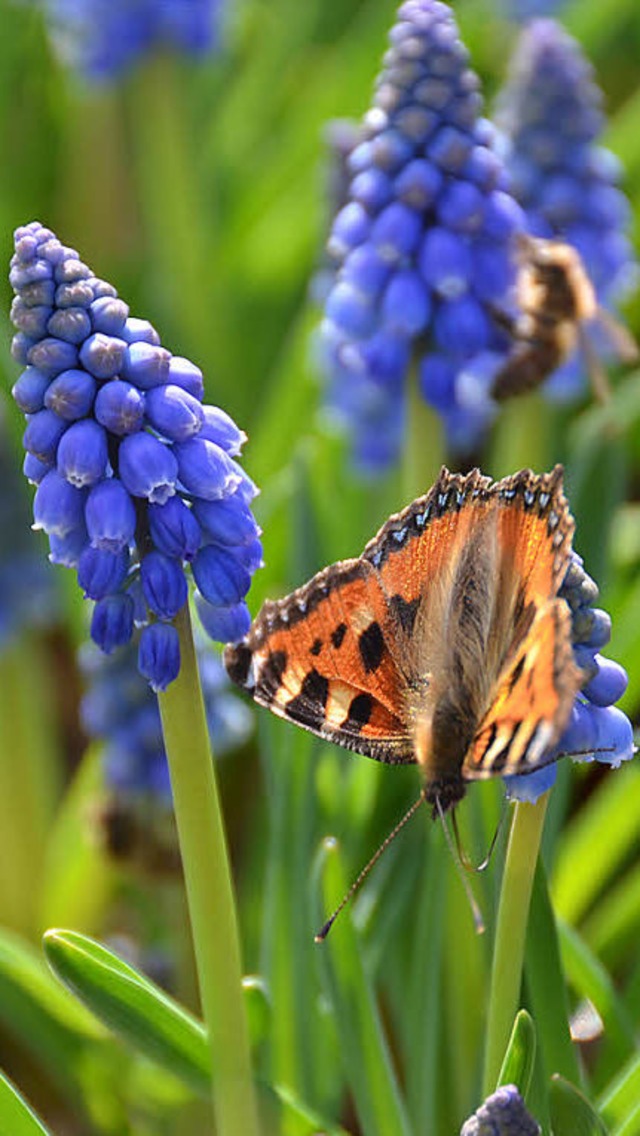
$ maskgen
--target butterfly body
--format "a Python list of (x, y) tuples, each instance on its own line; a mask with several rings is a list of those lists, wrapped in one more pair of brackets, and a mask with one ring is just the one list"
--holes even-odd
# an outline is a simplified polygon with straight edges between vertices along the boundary
[(418, 763), (423, 773), (425, 798), (443, 811), (462, 798), (468, 781), (538, 768), (563, 729), (584, 676), (572, 659), (569, 607), (557, 596), (571, 553), (573, 522), (562, 492), (561, 467), (539, 477), (527, 470), (496, 483), (475, 470), (463, 477), (444, 470), (429, 493), (389, 519), (359, 558), (331, 565), (285, 599), (265, 603), (245, 640), (224, 652), (229, 676), (275, 713), (349, 749), (389, 764)]
[(563, 241), (520, 235), (518, 247), (519, 270), (517, 282), (517, 298), (521, 316), (514, 321), (502, 319), (515, 341), (512, 352), (494, 377), (491, 394), (498, 401), (536, 389), (555, 370), (567, 361), (578, 347), (582, 351), (597, 394), (604, 399), (608, 391), (606, 376), (585, 332), (586, 326), (595, 320), (607, 334), (621, 359), (631, 363), (637, 356), (637, 345), (624, 327), (599, 305), (592, 282), (577, 249)]

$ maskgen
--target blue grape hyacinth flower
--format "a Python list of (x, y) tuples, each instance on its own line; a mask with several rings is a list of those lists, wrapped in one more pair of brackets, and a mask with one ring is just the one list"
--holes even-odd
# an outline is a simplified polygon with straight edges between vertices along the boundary
[(615, 705), (625, 692), (629, 680), (623, 667), (600, 653), (609, 641), (611, 633), (611, 620), (608, 613), (595, 607), (599, 594), (597, 585), (584, 569), (582, 559), (574, 551), (565, 578), (559, 592), (570, 608), (572, 624), (572, 641), (575, 660), (585, 673), (585, 684), (575, 700), (567, 727), (551, 754), (552, 762), (533, 774), (504, 777), (508, 798), (533, 803), (555, 782), (557, 771), (555, 759), (565, 756), (581, 761), (597, 761), (616, 767), (634, 756), (633, 728), (627, 715)]
[(40, 540), (28, 530), (29, 504), (25, 487), (15, 467), (5, 416), (5, 405), (0, 402), (0, 531), (11, 535), (11, 539), (0, 540), (0, 651), (4, 650), (21, 632), (30, 627), (46, 627), (52, 625), (59, 613), (59, 606), (54, 582), (43, 560)]
[(26, 416), (24, 473), (35, 486), (34, 527), (48, 534), (52, 562), (76, 569), (84, 596), (94, 601), (91, 636), (106, 654), (130, 642), (135, 627), (141, 627), (137, 665), (155, 690), (165, 689), (180, 669), (178, 633), (172, 622), (188, 599), (188, 568), (195, 582), (197, 607), (202, 625), (211, 638), (224, 642), (241, 639), (251, 622), (245, 599), (253, 573), (262, 561), (260, 532), (249, 506), (258, 489), (236, 461), (246, 436), (223, 410), (203, 403), (203, 376), (197, 365), (162, 348), (158, 334), (147, 321), (130, 317), (128, 306), (48, 229), (36, 222), (17, 229), (10, 277), (15, 293), (11, 316), (17, 331), (12, 343), (13, 358), (25, 368), (12, 389), (15, 400)]
[(508, 190), (504, 166), (494, 147), (494, 129), (481, 115), (482, 97), (450, 9), (438, 0), (409, 0), (401, 5), (359, 141), (347, 157), (350, 176), (348, 199), (335, 218), (328, 244), (335, 271), (316, 345), (320, 365), (326, 377), (328, 411), (350, 431), (356, 465), (367, 471), (382, 471), (398, 458), (404, 434), (407, 375), (415, 363), (421, 394), (442, 418), (453, 450), (470, 450), (483, 435), (496, 410), (488, 395), (487, 374), (494, 374), (508, 346), (493, 314), (506, 305), (515, 279), (514, 235), (524, 230), (524, 213)]
[[(629, 237), (630, 205), (619, 185), (622, 167), (613, 154), (599, 143), (605, 125), (601, 93), (594, 80), (592, 68), (577, 43), (554, 19), (537, 19), (522, 31), (512, 60), (509, 77), (497, 101), (496, 118), (502, 132), (500, 148), (511, 179), (511, 190), (526, 212), (527, 230), (535, 236), (565, 240), (579, 251), (601, 306), (613, 307), (637, 282), (637, 270)], [(583, 391), (585, 369), (577, 355), (557, 370), (543, 388), (549, 396), (567, 400)]]
[(460, 1136), (539, 1136), (541, 1128), (528, 1111), (516, 1086), (510, 1084), (502, 1086), (486, 1099), (473, 1115), (466, 1120), (461, 1129)]
[(141, 58), (155, 49), (169, 49), (194, 56), (202, 55), (216, 48), (219, 41), (222, 10), (221, 0), (44, 0), (44, 10), (54, 46), (61, 61), (90, 81), (101, 82), (114, 80)]
[(517, 23), (525, 23), (537, 17), (553, 16), (566, 6), (567, 0), (496, 0), (496, 5), (507, 18)]

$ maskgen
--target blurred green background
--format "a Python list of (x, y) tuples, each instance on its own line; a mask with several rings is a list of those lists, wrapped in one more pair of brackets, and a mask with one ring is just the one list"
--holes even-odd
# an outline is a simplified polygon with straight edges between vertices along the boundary
[[(326, 123), (364, 114), (395, 10), (391, 0), (231, 0), (222, 50), (198, 62), (166, 54), (148, 59), (115, 84), (93, 87), (61, 66), (50, 48), (37, 4), (0, 2), (0, 260), (9, 265), (14, 227), (38, 217), (118, 290), (135, 315), (151, 319), (171, 352), (188, 356), (204, 370), (207, 401), (222, 405), (249, 434), (244, 464), (262, 490), (255, 509), (264, 531), (265, 565), (248, 598), (254, 615), (263, 597), (281, 595), (331, 560), (357, 553), (387, 515), (407, 502), (400, 472), (370, 483), (353, 478), (343, 439), (325, 429), (315, 413), (320, 391), (311, 360), (311, 334), (319, 316), (308, 297), (328, 226)], [(466, 901), (438, 831), (421, 816), (388, 853), (354, 905), (357, 941), (346, 918), (333, 932), (346, 969), (341, 976), (311, 940), (325, 912), (313, 868), (320, 839), (329, 832), (340, 838), (347, 884), (416, 793), (415, 771), (386, 769), (320, 745), (260, 713), (252, 742), (220, 765), (224, 801), (237, 880), (246, 969), (262, 974), (270, 992), (254, 1023), (259, 1069), (349, 1132), (359, 1132), (353, 1079), (377, 1067), (366, 1040), (383, 1029), (388, 1060), (406, 1097), (410, 1131), (448, 1136), (477, 1104), (491, 938), (476, 939)], [(0, 662), (0, 920), (8, 931), (0, 943), (0, 1060), (58, 1132), (150, 1133), (204, 1131), (182, 1089), (160, 1076), (151, 1063), (108, 1047), (12, 932), (20, 932), (36, 949), (42, 931), (52, 924), (125, 940), (143, 959), (162, 952), (174, 992), (193, 1008), (195, 1001), (179, 875), (132, 858), (113, 862), (99, 835), (104, 800), (97, 749), (86, 750), (76, 717), (80, 685), (73, 652), (85, 634), (85, 611), (71, 574), (54, 568), (63, 612), (47, 635), (25, 635)], [(562, 769), (549, 817), (546, 849), (572, 1009), (588, 994), (608, 1027), (604, 1039), (583, 1048), (590, 1096), (606, 1100), (611, 1131), (639, 1136), (640, 1116), (613, 1094), (611, 1078), (627, 1064), (638, 1083), (635, 1037), (640, 1026), (640, 775), (633, 765), (621, 771)], [(611, 410), (584, 404), (555, 411), (538, 396), (509, 405), (482, 455), (485, 472), (497, 476), (529, 464), (539, 469), (564, 460), (577, 527), (576, 546), (599, 583), (614, 626), (610, 652), (631, 675), (624, 708), (637, 719), (640, 704), (640, 374), (617, 375)], [(634, 218), (640, 215), (640, 9), (636, 0), (576, 0), (563, 10), (563, 20), (591, 60), (605, 95), (609, 124), (604, 142), (622, 159)], [(460, 0), (453, 8), (491, 108), (517, 32), (489, 0)], [(486, 850), (500, 811), (499, 786), (477, 786), (461, 812), (462, 839), (474, 857)], [(19, 466), (22, 418), (7, 395), (19, 371), (10, 358), (9, 284), (1, 284), (3, 407)], [(490, 925), (503, 847), (475, 884)], [(314, 1121), (274, 1120), (288, 1134), (318, 1131)], [(632, 296), (624, 316), (640, 338), (640, 300)], [(386, 1134), (384, 1102), (373, 1100), (374, 1130)]]

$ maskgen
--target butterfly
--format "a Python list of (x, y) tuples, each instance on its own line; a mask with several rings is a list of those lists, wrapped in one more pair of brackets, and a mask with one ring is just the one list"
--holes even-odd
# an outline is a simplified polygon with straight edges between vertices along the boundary
[(256, 702), (327, 740), (388, 765), (418, 763), (424, 779), (423, 794), (435, 814), (444, 812), (463, 798), (468, 781), (530, 773), (555, 759), (550, 753), (567, 723), (575, 696), (587, 678), (572, 656), (570, 607), (558, 594), (571, 558), (574, 523), (563, 490), (563, 469), (559, 466), (539, 476), (526, 469), (495, 483), (476, 469), (463, 476), (443, 469), (430, 491), (387, 520), (359, 557), (330, 565), (287, 597), (265, 603), (243, 641), (226, 647), (224, 661), (231, 680), (250, 692)]
[(586, 333), (586, 325), (596, 322), (623, 361), (630, 363), (638, 358), (638, 347), (628, 330), (598, 303), (593, 285), (577, 249), (563, 241), (537, 238), (521, 233), (518, 239), (517, 256), (519, 267), (516, 291), (520, 317), (513, 321), (503, 314), (495, 317), (504, 324), (514, 340), (513, 349), (493, 379), (491, 394), (498, 401), (536, 389), (579, 348), (582, 353), (596, 394), (601, 401), (606, 401), (609, 391), (607, 378), (599, 358)]

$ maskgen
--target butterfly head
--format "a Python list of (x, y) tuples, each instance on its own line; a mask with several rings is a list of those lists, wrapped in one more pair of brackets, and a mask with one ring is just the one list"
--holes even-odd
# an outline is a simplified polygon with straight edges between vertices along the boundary
[(466, 786), (461, 774), (456, 777), (448, 776), (426, 782), (424, 788), (424, 798), (431, 807), (433, 820), (444, 814), (452, 808), (465, 796)]

